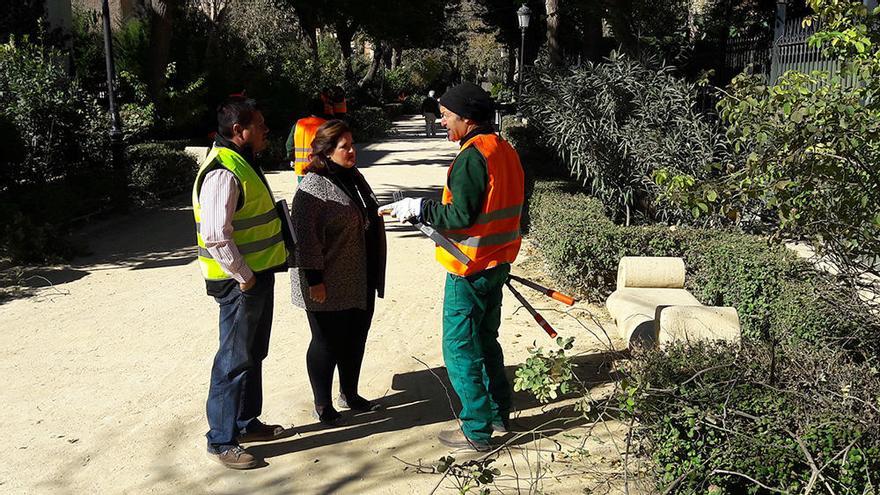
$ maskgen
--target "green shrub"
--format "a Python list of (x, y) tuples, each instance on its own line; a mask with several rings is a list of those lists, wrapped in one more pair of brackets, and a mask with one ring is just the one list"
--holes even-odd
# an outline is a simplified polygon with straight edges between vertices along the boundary
[(880, 468), (880, 411), (878, 407), (880, 376), (871, 363), (855, 363), (828, 349), (790, 347), (772, 357), (763, 346), (681, 345), (658, 352), (641, 354), (627, 365), (631, 380), (625, 397), (634, 397), (632, 412), (639, 423), (636, 433), (653, 459), (659, 487), (671, 493), (702, 494), (714, 489), (714, 493), (768, 493), (741, 475), (748, 476), (774, 489), (792, 493), (804, 492), (811, 479), (813, 463), (822, 470), (816, 489), (828, 487), (834, 493), (875, 493), (878, 488), (876, 474)]
[(880, 90), (880, 59), (877, 55), (877, 44), (880, 40), (880, 9), (872, 11), (860, 2), (841, 2), (834, 0), (811, 0), (806, 2), (817, 15), (814, 20), (817, 30), (807, 41), (812, 48), (822, 47), (824, 60), (834, 61), (808, 73), (791, 69), (769, 83), (762, 75), (742, 74), (733, 80), (718, 103), (718, 109), (736, 154), (724, 166), (724, 176), (714, 178), (662, 174), (657, 179), (673, 200), (686, 204), (698, 202), (708, 207), (691, 209), (696, 216), (711, 213), (740, 218), (745, 222), (758, 217), (764, 229), (775, 231), (775, 235), (809, 240), (824, 259), (854, 283), (864, 283), (863, 273), (880, 276), (880, 169), (876, 165), (880, 160), (880, 106), (876, 97)]
[(0, 204), (7, 213), (0, 218), (0, 232), (4, 233), (0, 246), (0, 256), (11, 256), (14, 261), (39, 261), (66, 255), (67, 249), (58, 239), (58, 226), (82, 215), (94, 212), (104, 207), (110, 191), (110, 183), (106, 158), (108, 154), (107, 118), (95, 99), (84, 91), (76, 80), (72, 80), (61, 63), (64, 58), (61, 52), (32, 43), (26, 38), (0, 45), (0, 127), (5, 139), (4, 152), (0, 160)]
[(393, 123), (387, 118), (383, 109), (378, 107), (358, 107), (349, 112), (347, 118), (353, 133), (353, 136), (356, 142), (367, 142), (388, 136), (392, 133)]
[(60, 62), (64, 55), (54, 50), (41, 47), (25, 39), (0, 45), (0, 119), (8, 123), (15, 133), (8, 138), (13, 146), (21, 146), (21, 149), (11, 149), (6, 152), (21, 158), (2, 171), (4, 183), (16, 186), (40, 184), (62, 179), (71, 173), (87, 173), (103, 169), (107, 138), (105, 132), (106, 119), (95, 99), (84, 92), (75, 81), (70, 79)]
[(553, 158), (564, 163), (572, 175), (582, 182), (586, 190), (601, 200), (615, 221), (629, 223), (633, 219), (661, 220), (672, 222), (688, 219), (689, 215), (676, 205), (658, 200), (658, 189), (652, 176), (657, 168), (666, 168), (691, 174), (706, 170), (725, 150), (724, 136), (714, 124), (695, 110), (696, 87), (674, 76), (671, 67), (651, 69), (624, 56), (613, 54), (607, 61), (568, 69), (537, 69), (529, 72), (522, 106), (530, 124), (538, 131), (539, 140), (553, 150)]
[(832, 341), (869, 354), (873, 348), (878, 351), (880, 324), (853, 292), (837, 285), (782, 246), (770, 244), (765, 238), (716, 229), (681, 228), (657, 226), (619, 226), (609, 220), (598, 200), (576, 191), (576, 186), (560, 182), (538, 182), (530, 202), (530, 236), (539, 245), (551, 274), (569, 290), (596, 301), (604, 300), (615, 288), (617, 266), (622, 256), (675, 256), (684, 258), (687, 269), (686, 287), (704, 304), (735, 307), (739, 312), (744, 337), (755, 340), (825, 343)]
[(160, 199), (184, 192), (191, 189), (199, 164), (180, 147), (175, 147), (172, 143), (152, 142), (129, 146), (127, 152), (130, 169), (130, 184), (132, 198), (138, 203), (145, 205), (152, 204)]

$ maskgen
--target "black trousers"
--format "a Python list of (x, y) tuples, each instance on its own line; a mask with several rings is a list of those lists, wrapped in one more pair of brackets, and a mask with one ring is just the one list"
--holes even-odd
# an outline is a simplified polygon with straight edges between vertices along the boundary
[(365, 349), (365, 345), (373, 314), (373, 301), (370, 301), (369, 310), (351, 309), (336, 311), (306, 311), (312, 337), (306, 356), (307, 369), (313, 392), (315, 407), (331, 406), (332, 385), (334, 370), (338, 367), (340, 392), (347, 397), (354, 397), (358, 395), (358, 382)]

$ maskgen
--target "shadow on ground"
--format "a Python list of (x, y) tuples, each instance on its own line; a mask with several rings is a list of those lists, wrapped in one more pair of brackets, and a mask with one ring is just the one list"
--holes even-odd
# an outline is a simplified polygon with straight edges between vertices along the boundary
[(58, 267), (13, 267), (0, 271), (0, 305), (15, 299), (33, 297), (38, 300), (47, 299), (58, 296), (65, 296), (67, 292), (62, 285), (81, 279), (89, 274), (89, 272), (64, 266)]
[[(300, 438), (296, 437), (282, 441), (255, 446), (250, 448), (253, 453), (266, 459), (325, 446), (348, 442), (377, 434), (445, 422), (454, 419), (461, 406), (451, 386), (445, 367), (437, 367), (394, 375), (391, 386), (393, 393), (378, 400), (384, 409), (380, 411), (349, 415), (345, 428), (327, 429), (318, 423), (296, 427), (294, 435), (318, 432), (322, 433)], [(572, 416), (578, 416), (569, 405), (554, 407), (552, 403), (544, 406), (542, 412), (535, 415), (514, 417), (514, 430), (529, 430), (541, 425), (543, 430), (555, 425), (560, 431), (580, 426), (586, 419), (572, 420)], [(590, 388), (614, 381), (620, 378), (611, 369), (612, 361), (621, 357), (615, 353), (598, 353), (576, 359), (578, 377)], [(513, 393), (513, 411), (527, 411), (542, 405), (529, 392)], [(516, 367), (507, 366), (505, 372), (512, 387)], [(568, 397), (559, 397), (560, 402)]]
[(96, 271), (118, 267), (139, 270), (185, 265), (195, 261), (194, 243), (195, 237), (192, 209), (185, 203), (186, 198), (180, 196), (172, 200), (170, 206), (152, 210), (138, 211), (128, 215), (111, 218), (84, 229), (74, 235), (72, 242), (78, 245), (86, 245), (90, 248), (84, 255), (73, 259), (69, 264), (57, 267), (36, 266), (10, 267), (0, 271), (0, 304), (16, 298), (60, 296), (66, 294), (63, 285), (80, 279)]

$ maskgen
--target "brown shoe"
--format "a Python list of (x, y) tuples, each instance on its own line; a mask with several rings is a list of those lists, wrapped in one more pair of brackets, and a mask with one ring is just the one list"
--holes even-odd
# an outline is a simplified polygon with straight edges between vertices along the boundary
[(486, 452), (492, 450), (491, 445), (487, 442), (481, 442), (469, 439), (464, 434), (459, 428), (452, 430), (447, 430), (441, 431), (438, 435), (438, 440), (446, 446), (458, 449), (468, 449), (480, 452)]
[(241, 443), (270, 441), (275, 440), (283, 437), (286, 430), (282, 425), (268, 425), (260, 423), (259, 425), (244, 433), (238, 436), (237, 440)]
[(256, 467), (258, 462), (255, 457), (239, 446), (233, 446), (221, 452), (215, 452), (209, 448), (208, 453), (209, 457), (227, 468), (240, 470), (249, 469)]

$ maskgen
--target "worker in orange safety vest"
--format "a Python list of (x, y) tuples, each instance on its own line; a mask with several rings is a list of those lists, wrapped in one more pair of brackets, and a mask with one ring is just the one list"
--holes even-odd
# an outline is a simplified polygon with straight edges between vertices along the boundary
[(447, 130), (447, 140), (459, 142), (460, 150), (449, 168), (441, 202), (420, 198), (406, 198), (379, 208), (402, 221), (415, 219), (438, 230), (471, 260), (465, 265), (444, 249), (437, 247), (436, 258), (448, 272), (445, 286), (443, 316), (443, 356), (450, 380), (462, 403), (460, 428), (441, 432), (437, 440), (449, 447), (486, 451), (491, 449), (489, 442), (493, 432), (507, 432), (511, 403), (510, 387), (504, 372), (503, 352), (497, 340), (501, 317), (502, 288), (510, 273), (510, 264), (515, 260), (521, 246), (520, 223), (524, 197), (524, 174), (518, 155), (511, 145), (496, 133), (491, 123), (493, 105), (488, 93), (475, 84), (465, 83), (449, 89), (440, 99), (441, 123)]
[(304, 175), (304, 169), (310, 160), (310, 155), (312, 147), (312, 143), (318, 128), (327, 120), (319, 116), (323, 108), (322, 100), (316, 99), (309, 102), (308, 108), (309, 116), (296, 121), (292, 127), (286, 145), (286, 150), (291, 162), (291, 166), (295, 171), (297, 178), (297, 183), (301, 182)]

